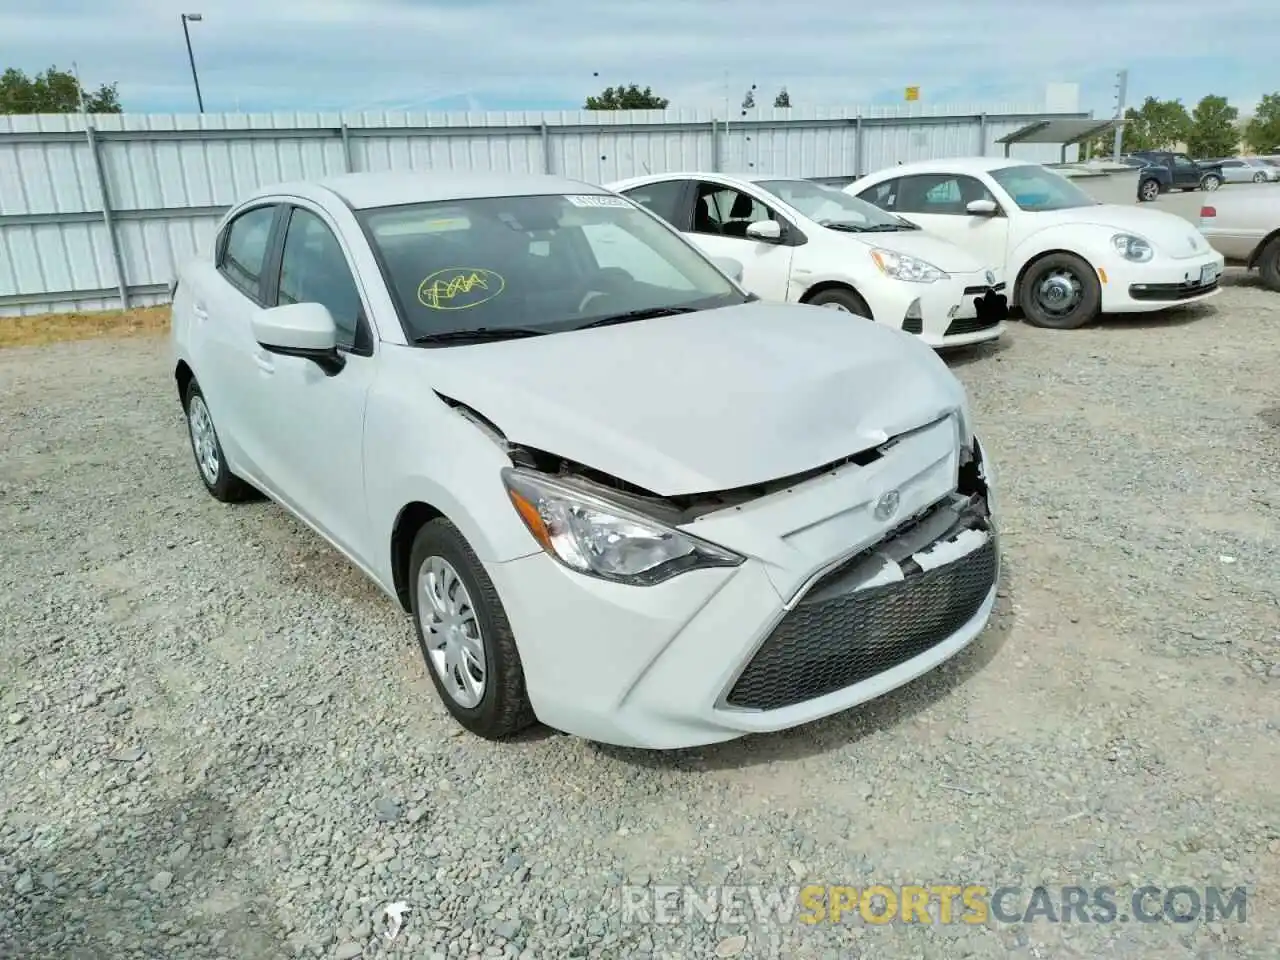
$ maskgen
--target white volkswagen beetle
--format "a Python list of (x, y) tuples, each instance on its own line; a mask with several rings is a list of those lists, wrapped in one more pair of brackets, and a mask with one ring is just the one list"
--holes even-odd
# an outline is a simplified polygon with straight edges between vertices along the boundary
[(1175, 215), (1144, 207), (1100, 203), (1068, 179), (1043, 166), (1015, 160), (983, 157), (927, 161), (892, 167), (855, 181), (844, 190), (889, 212), (908, 218), (933, 233), (1002, 266), (1010, 287), (1010, 301), (1021, 308), (1027, 321), (1038, 326), (1061, 329), (1077, 328), (1103, 314), (1147, 312), (1199, 301), (1218, 294), (1224, 262), (1190, 223)]
[(230, 502), (262, 490), (344, 553), (410, 615), (438, 694), (461, 725), (486, 738), (507, 736), (534, 721), (605, 742), (654, 748), (691, 746), (806, 723), (891, 691), (956, 654), (981, 632), (994, 605), (999, 565), (989, 458), (974, 436), (963, 387), (930, 347), (895, 330), (819, 309), (766, 303), (744, 291), (658, 217), (599, 187), (553, 177), (367, 173), (261, 189), (236, 204), (221, 223), (213, 249), (185, 266), (176, 282), (172, 320), (173, 368), (200, 479), (212, 497)]
[(671, 173), (632, 178), (607, 185), (668, 221), (704, 252), (719, 258), (731, 258), (743, 264), (742, 284), (765, 300), (806, 303), (853, 313), (916, 335), (933, 347), (957, 347), (998, 338), (1004, 332), (1007, 306), (1001, 269), (989, 262), (834, 188), (805, 179), (704, 173)]

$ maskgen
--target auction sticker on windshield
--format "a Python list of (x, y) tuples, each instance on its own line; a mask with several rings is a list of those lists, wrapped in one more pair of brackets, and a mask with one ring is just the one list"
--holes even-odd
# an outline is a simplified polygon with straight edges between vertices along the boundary
[(566, 199), (575, 206), (582, 207), (619, 207), (626, 208), (631, 205), (629, 201), (621, 197), (604, 195), (567, 195)]

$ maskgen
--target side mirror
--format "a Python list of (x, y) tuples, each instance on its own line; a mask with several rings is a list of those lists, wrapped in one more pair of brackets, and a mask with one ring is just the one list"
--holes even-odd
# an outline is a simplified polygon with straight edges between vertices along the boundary
[(780, 224), (772, 220), (752, 222), (746, 229), (745, 234), (747, 238), (765, 242), (776, 242), (781, 239), (782, 231)]
[(981, 216), (994, 216), (998, 211), (998, 206), (994, 201), (986, 199), (978, 199), (969, 202), (966, 206), (966, 210), (970, 215)]
[(724, 273), (736, 282), (741, 284), (743, 276), (744, 268), (742, 263), (736, 259), (720, 257), (712, 258), (713, 263)]
[(333, 376), (345, 367), (345, 359), (336, 349), (337, 327), (328, 309), (322, 303), (304, 302), (266, 309), (253, 318), (252, 327), (254, 338), (267, 352), (311, 360), (321, 367), (328, 376)]

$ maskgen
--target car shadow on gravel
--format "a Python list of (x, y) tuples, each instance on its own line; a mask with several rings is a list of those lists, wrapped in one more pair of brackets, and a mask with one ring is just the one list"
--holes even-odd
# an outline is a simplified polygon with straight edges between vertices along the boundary
[(959, 690), (969, 679), (983, 670), (1001, 651), (1014, 624), (1013, 566), (1006, 555), (1002, 561), (996, 604), (986, 630), (960, 654), (904, 686), (878, 698), (822, 720), (776, 733), (750, 735), (734, 741), (695, 748), (667, 751), (643, 750), (592, 743), (591, 748), (620, 761), (653, 769), (714, 770), (735, 769), (826, 754), (897, 726)]
[(951, 368), (962, 367), (974, 363), (1000, 359), (1000, 355), (1009, 349), (1008, 331), (998, 339), (963, 347), (946, 348), (938, 350), (939, 357)]
[(1092, 323), (1086, 325), (1085, 329), (1098, 330), (1106, 332), (1125, 331), (1138, 329), (1182, 327), (1192, 325), (1217, 315), (1220, 311), (1210, 300), (1198, 303), (1149, 313), (1127, 314), (1105, 314)]
[(248, 864), (238, 864), (232, 812), (224, 800), (199, 787), (159, 803), (111, 815), (102, 828), (84, 830), (70, 837), (19, 829), (7, 830), (0, 840), (0, 861), (9, 873), (0, 895), (0, 957), (84, 960), (126, 956), (178, 957), (210, 954), (241, 957), (285, 956), (288, 952), (283, 931), (274, 929), (275, 906), (252, 879)]

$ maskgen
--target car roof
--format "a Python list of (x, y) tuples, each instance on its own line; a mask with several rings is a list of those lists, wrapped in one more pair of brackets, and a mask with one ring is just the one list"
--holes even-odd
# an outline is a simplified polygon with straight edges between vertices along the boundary
[(806, 178), (795, 176), (732, 172), (716, 172), (693, 170), (669, 171), (658, 174), (650, 174), (622, 179), (608, 185), (608, 189), (613, 190), (629, 189), (647, 184), (675, 180), (735, 181), (745, 183), (754, 183), (775, 180), (805, 180)]
[(314, 198), (319, 190), (338, 195), (347, 205), (357, 210), (408, 204), (493, 197), (554, 195), (560, 194), (593, 195), (609, 193), (605, 188), (580, 181), (549, 175), (514, 173), (462, 173), (429, 171), (409, 172), (387, 172), (354, 173), (265, 187), (255, 193), (256, 197), (293, 194)]
[(979, 173), (1020, 166), (1032, 166), (1041, 165), (1031, 161), (1000, 157), (957, 157), (912, 162), (885, 168), (871, 173), (860, 179), (879, 178), (886, 178), (908, 174), (950, 173), (965, 174)]

